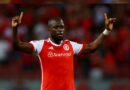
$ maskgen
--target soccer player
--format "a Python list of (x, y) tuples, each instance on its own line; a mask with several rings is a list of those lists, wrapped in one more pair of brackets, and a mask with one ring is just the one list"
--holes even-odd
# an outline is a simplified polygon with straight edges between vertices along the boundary
[(17, 29), (21, 22), (23, 16), (23, 12), (21, 12), (20, 16), (16, 16), (12, 18), (13, 37), (13, 45), (16, 50), (21, 51), (26, 53), (35, 54), (39, 57), (41, 67), (42, 75), (41, 86), (41, 90), (75, 90), (74, 81), (74, 71), (73, 64), (74, 54), (90, 53), (91, 52), (95, 51), (101, 44), (106, 37), (107, 36), (109, 35), (113, 28), (113, 25), (115, 21), (115, 18), (108, 18), (106, 14), (104, 14), (105, 26), (105, 30), (98, 36), (96, 40), (89, 44), (81, 44), (68, 40), (64, 38), (65, 26), (63, 20), (60, 18), (54, 18), (48, 21), (49, 38), (44, 40), (39, 40), (27, 42), (23, 42), (19, 40), (18, 35), (18, 31)]

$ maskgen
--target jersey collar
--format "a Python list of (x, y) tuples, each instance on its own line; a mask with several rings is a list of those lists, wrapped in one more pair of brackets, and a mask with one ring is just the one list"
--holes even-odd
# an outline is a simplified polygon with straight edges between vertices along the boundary
[(61, 46), (63, 44), (63, 40), (59, 43), (61, 44), (57, 44), (53, 42), (49, 37), (48, 39), (48, 43), (49, 41), (52, 45), (57, 46)]

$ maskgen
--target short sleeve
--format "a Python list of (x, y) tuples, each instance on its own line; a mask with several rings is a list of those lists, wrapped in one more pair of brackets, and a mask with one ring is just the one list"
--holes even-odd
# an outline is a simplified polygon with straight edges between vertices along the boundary
[(38, 55), (41, 51), (43, 47), (44, 43), (44, 40), (39, 40), (35, 41), (31, 41), (28, 43), (32, 44), (32, 45), (34, 49), (35, 54)]
[(76, 42), (70, 41), (71, 44), (74, 51), (74, 54), (78, 54), (83, 50), (85, 45), (84, 44), (80, 44)]

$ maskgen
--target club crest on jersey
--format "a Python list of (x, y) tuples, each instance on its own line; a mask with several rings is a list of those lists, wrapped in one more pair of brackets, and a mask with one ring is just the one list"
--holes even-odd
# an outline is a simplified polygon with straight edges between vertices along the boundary
[(69, 50), (69, 46), (66, 44), (63, 46), (64, 50), (68, 51)]

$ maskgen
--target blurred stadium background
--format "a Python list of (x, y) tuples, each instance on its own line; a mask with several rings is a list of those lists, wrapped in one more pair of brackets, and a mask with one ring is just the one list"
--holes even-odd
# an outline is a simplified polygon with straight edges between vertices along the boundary
[[(82, 0), (82, 4), (77, 4), (81, 1), (79, 0), (74, 1), (72, 0), (62, 1), (65, 3), (59, 2), (58, 4), (58, 0), (56, 0), (57, 4), (52, 3), (48, 1), (47, 4), (38, 4), (46, 1), (38, 0), (33, 0), (32, 4), (26, 4), (32, 0), (27, 1), (23, 0), (4, 0), (0, 2), (3, 3), (12, 2), (17, 3), (17, 1), (23, 3), (19, 4), (0, 4), (0, 90), (40, 90), (40, 67), (39, 62), (37, 57), (23, 53), (18, 52), (13, 50), (12, 43), (12, 29), (10, 26), (11, 22), (11, 18), (16, 15), (19, 15), (22, 10), (24, 13), (22, 23), (19, 28), (19, 35), (22, 41), (27, 41), (46, 38), (48, 37), (47, 25), (47, 21), (52, 17), (59, 16), (63, 18), (65, 22), (66, 30), (66, 37), (74, 41), (84, 43), (88, 43), (94, 40), (104, 29), (104, 12), (108, 13), (108, 17), (116, 17), (117, 21), (115, 24), (114, 29), (101, 46), (95, 53), (82, 56), (75, 56), (75, 78), (76, 90), (130, 90), (130, 5), (128, 4), (87, 4), (88, 0)], [(114, 2), (114, 0), (91, 0), (91, 2), (108, 2), (106, 1)]]

